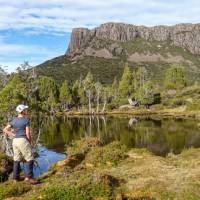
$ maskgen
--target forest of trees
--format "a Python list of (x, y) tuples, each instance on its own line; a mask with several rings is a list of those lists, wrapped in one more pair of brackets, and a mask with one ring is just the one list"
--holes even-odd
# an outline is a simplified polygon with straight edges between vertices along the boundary
[[(155, 97), (157, 84), (154, 80), (150, 80), (148, 73), (144, 66), (133, 70), (126, 64), (124, 68), (124, 71), (120, 80), (115, 79), (111, 85), (104, 85), (97, 81), (95, 81), (93, 76), (90, 72), (84, 77), (80, 76), (79, 80), (74, 80), (74, 82), (68, 83), (66, 79), (61, 85), (57, 84), (53, 78), (44, 76), (39, 76), (35, 73), (34, 68), (30, 68), (27, 62), (17, 69), (17, 73), (9, 75), (2, 69), (0, 71), (0, 115), (4, 115), (6, 113), (12, 113), (15, 109), (16, 105), (20, 103), (24, 103), (29, 105), (33, 109), (52, 113), (62, 111), (67, 111), (71, 109), (83, 110), (84, 109), (91, 113), (104, 113), (106, 109), (110, 109), (117, 108), (121, 105), (130, 103), (133, 106), (139, 106), (148, 107), (156, 103)], [(181, 66), (176, 64), (171, 66), (166, 72), (162, 86), (162, 88), (169, 89), (180, 89), (186, 87), (186, 78), (183, 70)]]

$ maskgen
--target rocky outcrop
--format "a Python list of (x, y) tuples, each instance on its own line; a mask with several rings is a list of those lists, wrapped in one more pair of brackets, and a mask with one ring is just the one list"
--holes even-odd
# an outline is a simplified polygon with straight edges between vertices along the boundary
[(92, 56), (99, 57), (107, 58), (108, 59), (113, 58), (112, 52), (111, 54), (107, 49), (104, 48), (99, 50), (96, 50), (90, 47), (88, 47), (84, 50), (84, 54), (88, 56)]
[(173, 26), (156, 26), (154, 27), (136, 26), (128, 24), (118, 23), (107, 23), (100, 26), (91, 30), (84, 28), (79, 28), (73, 29), (68, 49), (66, 55), (70, 56), (74, 56), (76, 54), (81, 54), (84, 48), (89, 46), (90, 41), (97, 39), (111, 41), (115, 44), (112, 48), (114, 53), (113, 55), (117, 55), (121, 54), (124, 50), (119, 46), (116, 47), (116, 42), (124, 42), (133, 41), (139, 37), (144, 39), (148, 41), (168, 41), (172, 44), (178, 47), (181, 47), (189, 51), (194, 54), (200, 54), (200, 24), (180, 24)]
[(72, 30), (71, 38), (68, 49), (66, 53), (68, 54), (72, 54), (76, 52), (77, 50), (82, 48), (88, 43), (91, 38), (90, 30), (85, 28), (76, 28)]

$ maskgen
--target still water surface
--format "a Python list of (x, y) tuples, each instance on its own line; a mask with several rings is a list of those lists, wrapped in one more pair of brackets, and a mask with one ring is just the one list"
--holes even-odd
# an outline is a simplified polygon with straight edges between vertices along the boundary
[(165, 156), (169, 153), (179, 154), (184, 149), (193, 147), (195, 148), (200, 147), (200, 128), (198, 128), (198, 122), (193, 119), (165, 119), (145, 118), (123, 117), (94, 116), (92, 117), (86, 116), (84, 117), (76, 117), (54, 118), (47, 118), (43, 124), (41, 133), (40, 142), (48, 149), (60, 153), (66, 152), (67, 145), (76, 140), (87, 137), (98, 137), (102, 142), (106, 144), (113, 141), (120, 141), (128, 147), (146, 148), (156, 155)]
[(159, 119), (154, 117), (144, 118), (137, 118), (129, 116), (114, 117), (106, 116), (83, 116), (81, 117), (62, 117), (58, 118), (52, 117), (42, 117), (42, 123), (37, 122), (38, 117), (34, 120), (32, 120), (32, 127), (34, 131), (34, 140), (39, 142), (36, 149), (38, 155), (36, 159), (38, 165), (35, 166), (34, 171), (34, 176), (37, 177), (47, 171), (50, 166), (57, 161), (65, 159), (66, 155), (67, 146), (73, 142), (82, 138), (91, 137), (98, 137), (105, 145), (113, 141), (120, 141), (128, 147), (131, 148), (146, 148), (154, 154), (158, 156), (166, 156), (170, 153), (177, 154), (181, 153), (184, 149), (191, 148), (196, 148), (200, 147), (200, 129), (198, 126), (199, 122), (193, 119)]

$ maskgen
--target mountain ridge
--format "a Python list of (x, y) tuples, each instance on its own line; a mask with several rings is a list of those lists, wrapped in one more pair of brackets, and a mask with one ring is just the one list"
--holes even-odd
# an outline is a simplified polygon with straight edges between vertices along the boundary
[(68, 47), (66, 53), (60, 57), (54, 58), (43, 63), (36, 67), (38, 74), (50, 76), (54, 78), (60, 83), (64, 80), (73, 81), (80, 78), (80, 76), (85, 76), (89, 71), (93, 73), (95, 80), (101, 81), (103, 83), (111, 83), (116, 76), (119, 79), (122, 74), (124, 65), (127, 62), (132, 69), (136, 69), (141, 66), (143, 66), (147, 68), (149, 75), (153, 80), (161, 82), (164, 77), (165, 71), (169, 68), (171, 64), (177, 63), (182, 65), (187, 75), (190, 82), (200, 81), (200, 24), (179, 24), (172, 26), (157, 26), (153, 27), (137, 26), (121, 23), (107, 23), (90, 30), (86, 28), (77, 28), (73, 29)]
[(194, 54), (200, 54), (200, 24), (188, 24), (190, 23), (184, 24), (184, 23), (171, 26), (165, 26), (163, 25), (151, 27), (141, 26), (137, 26), (129, 24), (121, 23), (116, 23), (110, 22), (101, 25), (93, 29), (83, 28), (77, 28), (73, 29), (70, 42), (67, 50), (66, 55), (73, 57), (73, 54), (85, 47), (92, 39), (97, 38), (97, 39), (110, 40), (117, 42), (126, 42), (133, 41), (137, 38), (142, 38), (148, 41), (169, 41), (175, 46), (187, 49), (189, 51)]

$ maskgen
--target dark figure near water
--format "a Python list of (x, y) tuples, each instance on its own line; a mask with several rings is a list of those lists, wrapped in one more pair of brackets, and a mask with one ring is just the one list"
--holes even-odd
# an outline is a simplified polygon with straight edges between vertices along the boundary
[(16, 182), (20, 180), (20, 162), (25, 159), (25, 164), (26, 168), (25, 173), (26, 176), (25, 181), (27, 181), (31, 183), (32, 184), (36, 184), (39, 182), (33, 178), (33, 173), (34, 159), (31, 146), (32, 140), (30, 129), (30, 122), (28, 118), (25, 116), (27, 116), (27, 112), (28, 106), (22, 104), (17, 106), (16, 110), (18, 114), (16, 118), (15, 116), (8, 124), (4, 129), (4, 133), (14, 138), (12, 143), (14, 156), (13, 157), (14, 161), (13, 170), (13, 178), (14, 182)]

